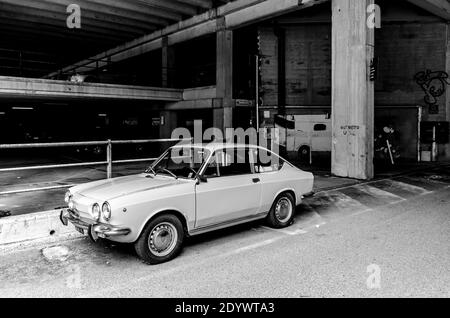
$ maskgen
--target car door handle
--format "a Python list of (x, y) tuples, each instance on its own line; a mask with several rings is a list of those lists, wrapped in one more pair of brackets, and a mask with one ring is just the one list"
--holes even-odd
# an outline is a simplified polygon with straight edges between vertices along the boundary
[(260, 181), (260, 179), (258, 178), (254, 178), (252, 179), (253, 183), (259, 183)]

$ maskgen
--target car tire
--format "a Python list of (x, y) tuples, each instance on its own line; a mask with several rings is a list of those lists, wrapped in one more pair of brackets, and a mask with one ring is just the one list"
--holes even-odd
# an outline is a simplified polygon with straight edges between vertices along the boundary
[(269, 226), (273, 228), (283, 228), (288, 226), (292, 224), (294, 220), (295, 210), (295, 201), (293, 195), (290, 193), (286, 192), (281, 194), (275, 199), (269, 212), (266, 219)]
[(299, 163), (308, 164), (310, 163), (310, 147), (306, 146), (303, 146), (299, 148), (298, 153), (298, 160), (301, 162)]
[(137, 255), (146, 263), (151, 265), (163, 263), (171, 260), (177, 256), (181, 252), (185, 235), (185, 233), (183, 225), (179, 218), (170, 214), (165, 214), (156, 217), (147, 224), (143, 230), (139, 238), (134, 244)]

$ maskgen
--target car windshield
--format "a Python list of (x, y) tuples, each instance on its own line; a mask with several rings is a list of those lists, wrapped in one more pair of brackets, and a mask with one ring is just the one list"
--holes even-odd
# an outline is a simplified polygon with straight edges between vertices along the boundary
[(174, 147), (169, 149), (145, 171), (147, 173), (168, 175), (176, 178), (180, 177), (185, 178), (195, 178), (199, 170), (209, 155), (209, 151), (203, 148), (197, 147)]

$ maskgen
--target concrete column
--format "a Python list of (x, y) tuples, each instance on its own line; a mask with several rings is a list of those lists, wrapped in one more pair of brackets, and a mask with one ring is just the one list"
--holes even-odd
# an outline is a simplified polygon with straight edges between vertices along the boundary
[(226, 133), (226, 128), (232, 128), (233, 126), (233, 107), (222, 107), (218, 108), (214, 108), (213, 111), (213, 127), (221, 129), (224, 134)]
[(332, 133), (332, 173), (337, 176), (361, 179), (372, 179), (374, 174), (373, 167), (374, 93), (374, 83), (369, 80), (369, 71), (370, 63), (374, 56), (374, 30), (367, 27), (367, 6), (373, 4), (375, 0), (332, 0)]
[(213, 114), (215, 127), (222, 129), (232, 127), (232, 109), (234, 105), (232, 96), (233, 86), (233, 32), (225, 29), (225, 22), (224, 18), (220, 18), (217, 22), (218, 29), (216, 47), (216, 91), (217, 89), (215, 105), (219, 109), (214, 109)]
[(162, 64), (161, 62), (162, 72), (161, 74), (162, 78), (162, 87), (173, 87), (174, 82), (173, 84), (174, 62), (174, 52), (173, 47), (169, 46), (167, 37), (163, 37), (165, 38), (162, 38)]
[(164, 119), (164, 123), (161, 123), (160, 130), (160, 138), (171, 138), (172, 131), (176, 128), (177, 128), (177, 112), (175, 111), (160, 111), (160, 116)]
[[(446, 39), (447, 43), (446, 54), (446, 70), (447, 74), (450, 74), (450, 26), (448, 23), (447, 25), (447, 30)], [(446, 87), (445, 102), (446, 107), (445, 105), (446, 118), (445, 120), (450, 122), (450, 87), (448, 86)], [(450, 143), (449, 143), (445, 145), (445, 159), (450, 159)]]

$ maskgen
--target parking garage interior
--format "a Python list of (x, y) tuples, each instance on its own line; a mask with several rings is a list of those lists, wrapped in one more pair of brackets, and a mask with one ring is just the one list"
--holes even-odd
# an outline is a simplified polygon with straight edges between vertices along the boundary
[[(373, 30), (374, 41), (373, 52), (361, 55), (367, 62), (367, 86), (354, 88), (366, 96), (373, 94), (373, 101), (359, 106), (359, 110), (373, 107), (375, 113), (361, 119), (351, 119), (352, 92), (341, 98), (350, 102), (345, 112), (335, 107), (338, 87), (357, 86), (351, 76), (337, 76), (333, 54), (334, 40), (349, 31), (335, 23), (336, 5), (346, 9), (354, 4), (347, 0), (317, 1), (285, 1), (278, 7), (274, 0), (258, 1), (244, 0), (228, 1), (194, 0), (148, 1), (118, 1), (86, 0), (80, 1), (82, 28), (69, 30), (66, 25), (68, 1), (46, 0), (44, 5), (38, 0), (15, 1), (0, 0), (0, 143), (17, 143), (117, 139), (168, 138), (175, 127), (193, 127), (194, 120), (203, 120), (203, 127), (255, 127), (258, 121), (265, 128), (275, 128), (278, 117), (322, 115), (334, 124), (330, 139), (337, 134), (336, 127), (359, 125), (369, 132), (356, 142), (364, 144), (356, 169), (366, 173), (333, 171), (337, 175), (371, 179), (373, 173), (365, 165), (378, 155), (372, 141), (380, 130), (390, 126), (395, 132), (393, 139), (401, 160), (417, 162), (425, 159), (438, 135), (436, 160), (450, 160), (448, 123), (450, 118), (447, 72), (450, 66), (448, 12), (449, 6), (447, 1), (375, 1), (381, 9), (381, 27)], [(358, 155), (350, 150), (344, 159), (333, 159), (331, 145), (325, 156), (327, 164), (334, 160), (351, 162)], [(299, 149), (292, 149), (290, 156), (297, 159)], [(250, 17), (245, 10), (260, 13)], [(337, 120), (334, 116), (346, 117), (342, 122)], [(380, 161), (390, 161), (383, 156)]]

